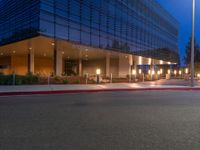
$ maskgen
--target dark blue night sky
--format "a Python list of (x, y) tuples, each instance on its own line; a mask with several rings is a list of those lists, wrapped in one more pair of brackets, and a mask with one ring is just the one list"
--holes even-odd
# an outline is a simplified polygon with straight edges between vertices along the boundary
[[(191, 22), (192, 4), (192, 0), (157, 0), (160, 4), (174, 16), (178, 21), (180, 25), (179, 41), (179, 47), (182, 60), (183, 59), (185, 52), (185, 48), (191, 35)], [(200, 27), (199, 29), (200, 23), (200, 9), (199, 11), (200, 4), (200, 0), (196, 0), (196, 27), (195, 32), (196, 40), (199, 45), (200, 41)]]

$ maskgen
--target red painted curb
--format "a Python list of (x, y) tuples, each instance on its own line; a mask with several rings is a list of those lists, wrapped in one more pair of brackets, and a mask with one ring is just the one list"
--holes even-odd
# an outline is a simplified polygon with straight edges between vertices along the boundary
[(0, 93), (0, 96), (12, 96), (29, 95), (41, 95), (54, 94), (58, 94), (75, 93), (88, 93), (105, 92), (115, 92), (132, 91), (168, 91), (166, 90), (171, 91), (169, 90), (174, 91), (200, 91), (200, 88), (191, 88), (187, 87), (189, 88), (140, 88), (124, 89), (104, 89), (88, 90), (66, 90), (50, 91), (38, 91), (22, 92), (4, 92)]

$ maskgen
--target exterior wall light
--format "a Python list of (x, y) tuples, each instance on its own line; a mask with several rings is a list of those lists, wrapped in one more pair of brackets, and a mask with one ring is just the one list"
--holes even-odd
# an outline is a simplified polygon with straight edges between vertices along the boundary
[(101, 74), (101, 70), (99, 69), (97, 69), (96, 72), (97, 75), (100, 75)]
[(179, 75), (182, 75), (182, 71), (180, 69), (179, 71)]
[(152, 69), (152, 75), (156, 74), (155, 73), (154, 69), (153, 71)]
[(200, 74), (197, 74), (197, 77), (200, 78)]
[(163, 64), (163, 60), (160, 60), (160, 64), (162, 65)]
[(175, 69), (174, 71), (174, 75), (177, 75), (177, 71)]
[(142, 74), (142, 70), (140, 68), (139, 70), (139, 74)]
[(185, 71), (186, 74), (188, 74), (188, 68), (186, 68)]
[(160, 69), (160, 74), (163, 74), (163, 69)]
[(168, 70), (168, 74), (171, 74), (171, 72), (169, 68)]
[(148, 70), (148, 74), (150, 75), (151, 74), (151, 70)]
[(160, 75), (160, 71), (157, 71), (157, 74)]
[(132, 75), (136, 75), (136, 70), (134, 68), (132, 71)]
[(148, 64), (151, 65), (151, 63), (152, 59), (150, 58), (149, 57)]
[(142, 58), (143, 57), (139, 56), (139, 65), (142, 65)]

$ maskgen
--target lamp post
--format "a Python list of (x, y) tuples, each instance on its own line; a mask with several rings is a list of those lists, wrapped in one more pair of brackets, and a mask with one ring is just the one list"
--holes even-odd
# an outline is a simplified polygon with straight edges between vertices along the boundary
[(99, 69), (96, 70), (97, 80), (97, 84), (101, 83), (100, 82), (100, 78), (101, 70)]
[(195, 24), (195, 0), (192, 0), (192, 33), (191, 48), (191, 87), (195, 86), (194, 85), (194, 38)]

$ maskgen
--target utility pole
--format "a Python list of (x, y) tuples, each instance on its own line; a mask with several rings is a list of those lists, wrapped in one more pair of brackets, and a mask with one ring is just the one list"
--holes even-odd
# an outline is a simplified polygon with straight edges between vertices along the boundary
[(192, 34), (191, 49), (191, 87), (195, 86), (194, 85), (194, 39), (195, 25), (195, 0), (192, 0)]

